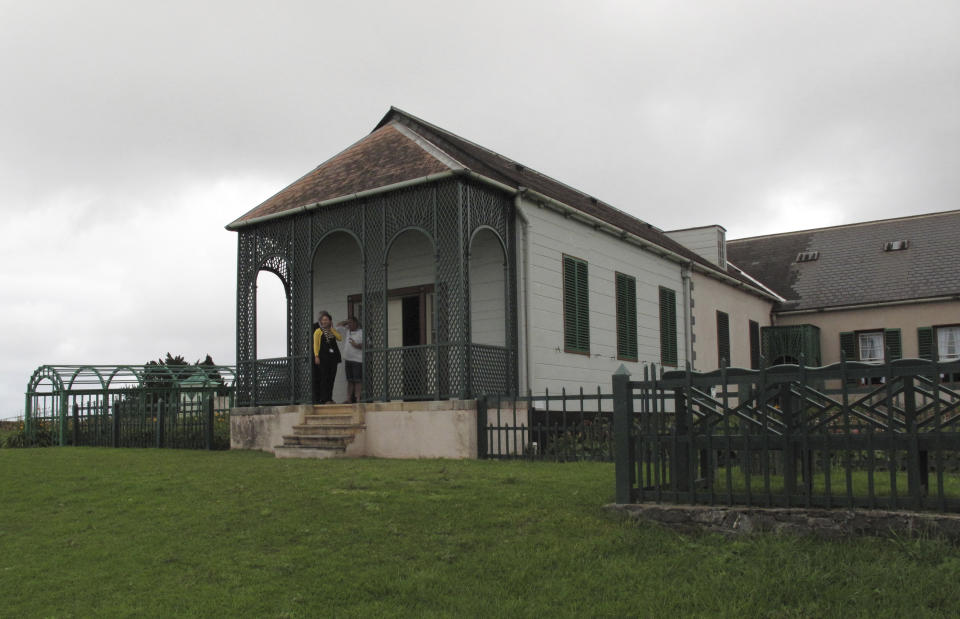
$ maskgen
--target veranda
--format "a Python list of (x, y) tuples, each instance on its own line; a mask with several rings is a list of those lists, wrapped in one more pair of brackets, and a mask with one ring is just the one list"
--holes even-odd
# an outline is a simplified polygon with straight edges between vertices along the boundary
[[(338, 319), (356, 314), (364, 330), (364, 370), (363, 399), (367, 401), (468, 399), (479, 393), (515, 393), (517, 383), (516, 270), (513, 203), (505, 190), (466, 175), (442, 174), (307, 206), (282, 216), (267, 215), (233, 226), (239, 232), (237, 319), (237, 405), (245, 407), (311, 403), (312, 335), (318, 312), (326, 309)], [(263, 271), (275, 274), (283, 284), (286, 306), (286, 357), (262, 359), (257, 354), (257, 278)]]

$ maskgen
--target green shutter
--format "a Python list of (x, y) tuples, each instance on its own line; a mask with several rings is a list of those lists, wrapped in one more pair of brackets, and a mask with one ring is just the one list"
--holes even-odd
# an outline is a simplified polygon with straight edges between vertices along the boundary
[(902, 357), (901, 334), (900, 329), (884, 329), (885, 361), (891, 361), (903, 358)]
[(564, 255), (563, 260), (563, 297), (564, 319), (564, 346), (566, 351), (570, 352), (589, 353), (589, 304), (588, 295), (587, 262)]
[(932, 360), (933, 358), (933, 327), (918, 327), (918, 356), (923, 359)]
[(748, 324), (749, 325), (750, 357), (751, 369), (758, 369), (760, 365), (761, 346), (760, 345), (760, 329), (759, 324), (755, 321), (750, 320)]
[(729, 317), (727, 313), (720, 311), (716, 311), (717, 333), (718, 361), (718, 367), (727, 366), (728, 368), (731, 364), (729, 325)]
[(660, 287), (659, 292), (660, 318), (661, 360), (661, 364), (667, 366), (678, 366), (677, 343), (676, 300), (676, 293), (671, 289)]
[(855, 332), (842, 332), (839, 334), (840, 340), (840, 348), (842, 356), (848, 361), (855, 361), (859, 359), (857, 351)]
[(635, 278), (616, 272), (615, 281), (616, 310), (617, 354), (618, 359), (634, 361), (638, 361), (637, 344), (636, 282)]

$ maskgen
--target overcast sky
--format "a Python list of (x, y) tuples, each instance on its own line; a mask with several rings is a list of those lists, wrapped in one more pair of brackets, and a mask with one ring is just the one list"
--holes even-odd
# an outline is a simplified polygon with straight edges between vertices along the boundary
[[(22, 1), (0, 0), (0, 207), (3, 219), (0, 258), (0, 418), (22, 414), (27, 379), (42, 364), (142, 363), (170, 352), (194, 361), (209, 353), (219, 364), (235, 361), (236, 236), (223, 226), (370, 131), (392, 105), (499, 152), (668, 230), (715, 223), (726, 227), (731, 238), (960, 208), (960, 3), (955, 0), (896, 2), (793, 1), (475, 2), (402, 2)], [(260, 317), (267, 355), (280, 354), (281, 318), (267, 311)], [(264, 282), (260, 294), (279, 296), (279, 284)]]

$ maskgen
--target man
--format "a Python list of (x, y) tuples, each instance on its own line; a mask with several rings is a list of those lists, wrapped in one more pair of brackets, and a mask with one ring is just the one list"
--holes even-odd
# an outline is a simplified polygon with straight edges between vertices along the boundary
[(348, 383), (348, 403), (358, 403), (362, 398), (362, 363), (363, 333), (355, 316), (350, 316), (348, 319), (337, 324), (338, 330), (342, 336), (344, 343), (343, 358), (345, 362), (346, 376)]

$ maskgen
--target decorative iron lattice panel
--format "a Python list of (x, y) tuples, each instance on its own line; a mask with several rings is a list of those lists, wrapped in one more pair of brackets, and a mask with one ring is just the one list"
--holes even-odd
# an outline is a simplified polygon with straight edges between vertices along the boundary
[(369, 350), (386, 348), (387, 321), (386, 300), (386, 232), (384, 222), (385, 199), (380, 197), (371, 200), (362, 206), (365, 224), (363, 240), (364, 250), (366, 256), (362, 313), (361, 319), (364, 329), (364, 397), (368, 399), (385, 399), (384, 379), (386, 361), (384, 355), (370, 354)]
[(473, 395), (488, 394), (507, 394), (511, 392), (510, 378), (511, 374), (510, 369), (511, 351), (503, 347), (473, 344), (470, 348), (471, 362), (471, 384)]

